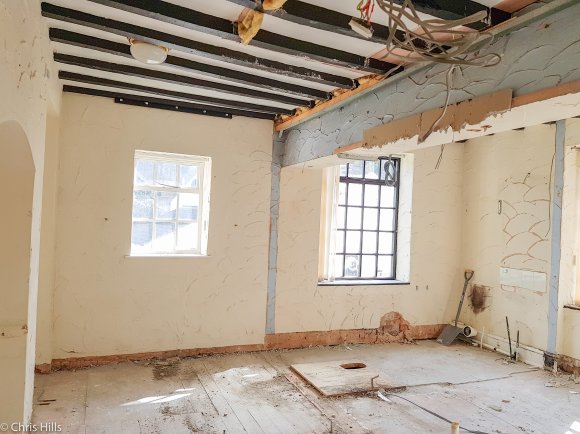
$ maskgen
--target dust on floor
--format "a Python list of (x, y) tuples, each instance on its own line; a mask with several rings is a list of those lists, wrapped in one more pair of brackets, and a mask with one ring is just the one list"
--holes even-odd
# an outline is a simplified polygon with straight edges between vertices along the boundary
[[(62, 426), (62, 432), (91, 434), (96, 433), (268, 433), (450, 433), (450, 425), (418, 407), (423, 407), (447, 419), (460, 421), (462, 426), (483, 433), (522, 433), (563, 434), (580, 432), (580, 386), (570, 376), (556, 375), (519, 363), (507, 363), (501, 355), (461, 344), (444, 347), (430, 341), (422, 341), (417, 344), (397, 344), (320, 347), (305, 349), (133, 363), (129, 362), (72, 372), (61, 372), (36, 376), (34, 423), (53, 422)], [(369, 368), (406, 387), (384, 401), (374, 393), (326, 399), (289, 369), (289, 365), (347, 359), (363, 360)]]

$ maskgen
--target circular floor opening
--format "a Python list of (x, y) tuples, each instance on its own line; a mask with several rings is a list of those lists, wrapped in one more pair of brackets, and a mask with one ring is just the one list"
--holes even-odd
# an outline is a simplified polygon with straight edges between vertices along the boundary
[(340, 365), (340, 366), (345, 369), (359, 369), (366, 368), (367, 366), (366, 364), (362, 363), (348, 363)]

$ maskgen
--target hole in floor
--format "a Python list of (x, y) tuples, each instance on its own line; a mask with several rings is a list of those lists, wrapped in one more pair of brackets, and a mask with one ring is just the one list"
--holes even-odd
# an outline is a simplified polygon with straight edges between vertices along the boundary
[(340, 366), (345, 369), (359, 369), (366, 368), (367, 365), (363, 363), (347, 363), (340, 365)]

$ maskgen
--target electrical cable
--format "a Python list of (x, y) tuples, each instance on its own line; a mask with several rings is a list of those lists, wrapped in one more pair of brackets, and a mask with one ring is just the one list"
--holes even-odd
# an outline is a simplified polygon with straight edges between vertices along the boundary
[[(493, 35), (488, 32), (480, 32), (468, 30), (462, 30), (461, 27), (477, 22), (488, 20), (488, 13), (483, 10), (466, 17), (455, 20), (431, 19), (424, 20), (419, 15), (411, 0), (404, 0), (398, 4), (393, 0), (365, 0), (359, 3), (361, 15), (365, 12), (364, 18), (369, 22), (372, 15), (372, 9), (368, 3), (376, 3), (388, 16), (389, 35), (386, 43), (387, 53), (384, 57), (394, 57), (408, 63), (426, 61), (459, 65), (484, 66), (496, 66), (501, 60), (501, 56), (495, 52), (481, 55), (474, 54), (475, 50), (490, 44), (493, 40)], [(409, 22), (416, 27), (412, 29)], [(401, 50), (407, 53), (401, 55)]]
[[(382, 394), (388, 397), (395, 397), (399, 399), (403, 400), (415, 406), (437, 418), (451, 424), (454, 422), (442, 416), (437, 413), (422, 406), (408, 399), (396, 394), (386, 392)], [(468, 428), (460, 426), (460, 429), (469, 433), (476, 434), (491, 434), (486, 432), (468, 429)]]

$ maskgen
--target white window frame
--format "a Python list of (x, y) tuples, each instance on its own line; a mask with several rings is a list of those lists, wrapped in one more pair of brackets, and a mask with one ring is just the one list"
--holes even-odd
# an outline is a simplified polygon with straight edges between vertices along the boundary
[[(173, 219), (162, 218), (158, 222), (173, 222), (179, 232), (179, 193), (192, 193), (199, 194), (199, 203), (197, 219), (198, 227), (198, 236), (197, 245), (192, 249), (183, 250), (177, 249), (178, 233), (175, 238), (173, 250), (166, 251), (154, 250), (148, 251), (131, 249), (131, 256), (207, 256), (209, 220), (211, 174), (211, 157), (148, 151), (136, 150), (134, 157), (134, 172), (133, 192), (138, 191), (168, 192), (177, 193), (177, 200), (175, 216)], [(176, 186), (152, 185), (135, 185), (135, 178), (137, 163), (141, 160), (153, 161), (157, 163), (169, 162), (177, 165), (177, 179), (180, 180), (180, 164), (197, 166), (198, 176), (197, 188), (191, 188)], [(156, 195), (154, 195), (152, 218), (134, 218), (132, 212), (132, 227), (134, 222), (152, 222), (152, 244), (155, 239), (157, 218), (156, 213)], [(135, 205), (134, 198), (132, 209)]]

